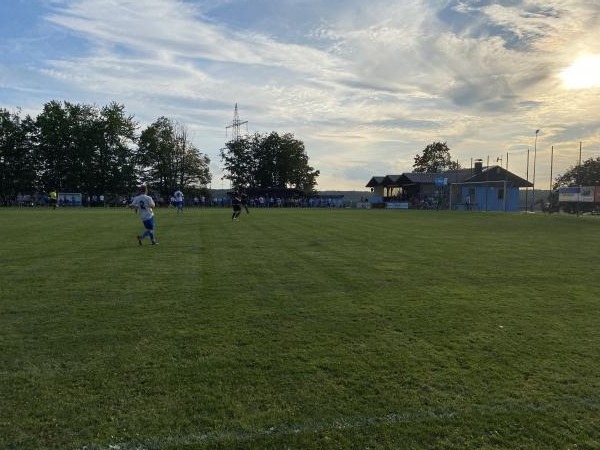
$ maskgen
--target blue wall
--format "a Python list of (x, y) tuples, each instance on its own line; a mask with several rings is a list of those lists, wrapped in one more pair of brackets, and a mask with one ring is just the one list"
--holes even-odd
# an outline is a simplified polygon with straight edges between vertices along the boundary
[(519, 189), (514, 187), (508, 187), (504, 194), (506, 197), (506, 204), (504, 198), (498, 198), (499, 192), (505, 187), (499, 183), (493, 186), (473, 185), (474, 186), (463, 185), (461, 192), (461, 203), (466, 203), (466, 198), (470, 189), (475, 189), (475, 194), (471, 199), (474, 210), (487, 211), (519, 211), (520, 207), (519, 202)]

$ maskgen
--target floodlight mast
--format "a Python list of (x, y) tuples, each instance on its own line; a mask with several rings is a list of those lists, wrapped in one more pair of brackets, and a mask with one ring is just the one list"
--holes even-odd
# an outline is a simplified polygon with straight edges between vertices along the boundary
[(538, 133), (540, 132), (540, 129), (535, 130), (534, 151), (533, 172), (533, 177), (532, 184), (533, 186), (532, 191), (532, 201), (531, 210), (533, 213), (533, 211), (535, 207), (535, 180), (536, 166), (537, 144)]
[(240, 140), (241, 136), (240, 129), (242, 125), (246, 125), (246, 135), (248, 134), (247, 125), (248, 121), (241, 121), (239, 117), (238, 109), (238, 105), (239, 104), (235, 103), (233, 120), (230, 125), (226, 126), (226, 138), (227, 136), (227, 131), (231, 128), (232, 140), (235, 142)]

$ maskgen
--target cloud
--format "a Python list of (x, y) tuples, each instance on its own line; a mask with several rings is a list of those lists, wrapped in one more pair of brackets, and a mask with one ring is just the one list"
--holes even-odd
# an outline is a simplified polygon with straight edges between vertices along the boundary
[[(600, 53), (600, 5), (582, 0), (402, 0), (341, 1), (293, 0), (258, 0), (251, 2), (236, 0), (145, 0), (142, 7), (138, 0), (31, 0), (39, 15), (26, 18), (33, 26), (19, 32), (15, 27), (3, 46), (4, 55), (0, 69), (0, 94), (8, 105), (41, 104), (52, 99), (101, 104), (117, 100), (145, 124), (165, 114), (191, 127), (199, 148), (207, 151), (218, 167), (218, 150), (225, 141), (225, 127), (232, 119), (233, 106), (237, 101), (251, 132), (291, 132), (304, 141), (312, 164), (321, 171), (321, 182), (355, 184), (354, 175), (388, 167), (390, 173), (411, 170), (414, 156), (433, 140), (447, 141), (454, 155), (465, 164), (473, 157), (485, 157), (482, 153), (526, 150), (531, 144), (531, 130), (544, 129), (544, 141), (565, 140), (580, 133), (596, 145), (599, 138), (592, 119), (599, 112), (590, 90), (575, 93), (565, 91), (559, 75), (580, 56)], [(17, 16), (13, 9), (6, 9), (6, 20)]]

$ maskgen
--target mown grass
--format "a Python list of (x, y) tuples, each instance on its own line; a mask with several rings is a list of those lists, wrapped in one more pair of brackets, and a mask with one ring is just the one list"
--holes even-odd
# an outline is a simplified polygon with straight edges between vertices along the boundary
[(586, 217), (421, 211), (305, 210), (253, 210), (234, 224), (227, 209), (188, 209), (183, 216), (165, 208), (157, 211), (159, 245), (138, 247), (135, 236), (141, 227), (132, 212), (124, 209), (0, 209), (1, 246), (0, 321), (0, 449), (137, 449), (270, 448), (537, 449), (600, 448), (600, 298), (598, 253), (600, 220)]

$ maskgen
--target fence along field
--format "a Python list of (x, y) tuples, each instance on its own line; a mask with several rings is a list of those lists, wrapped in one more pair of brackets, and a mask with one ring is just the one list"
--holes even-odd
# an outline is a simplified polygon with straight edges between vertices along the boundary
[(598, 217), (496, 214), (441, 211), (294, 210), (252, 210), (233, 223), (229, 209), (157, 210), (158, 247), (136, 245), (140, 224), (132, 212), (125, 209), (4, 209), (0, 212), (2, 279), (0, 286), (0, 399), (0, 448), (17, 449), (392, 448), (596, 448), (599, 440), (600, 374), (598, 227)]

